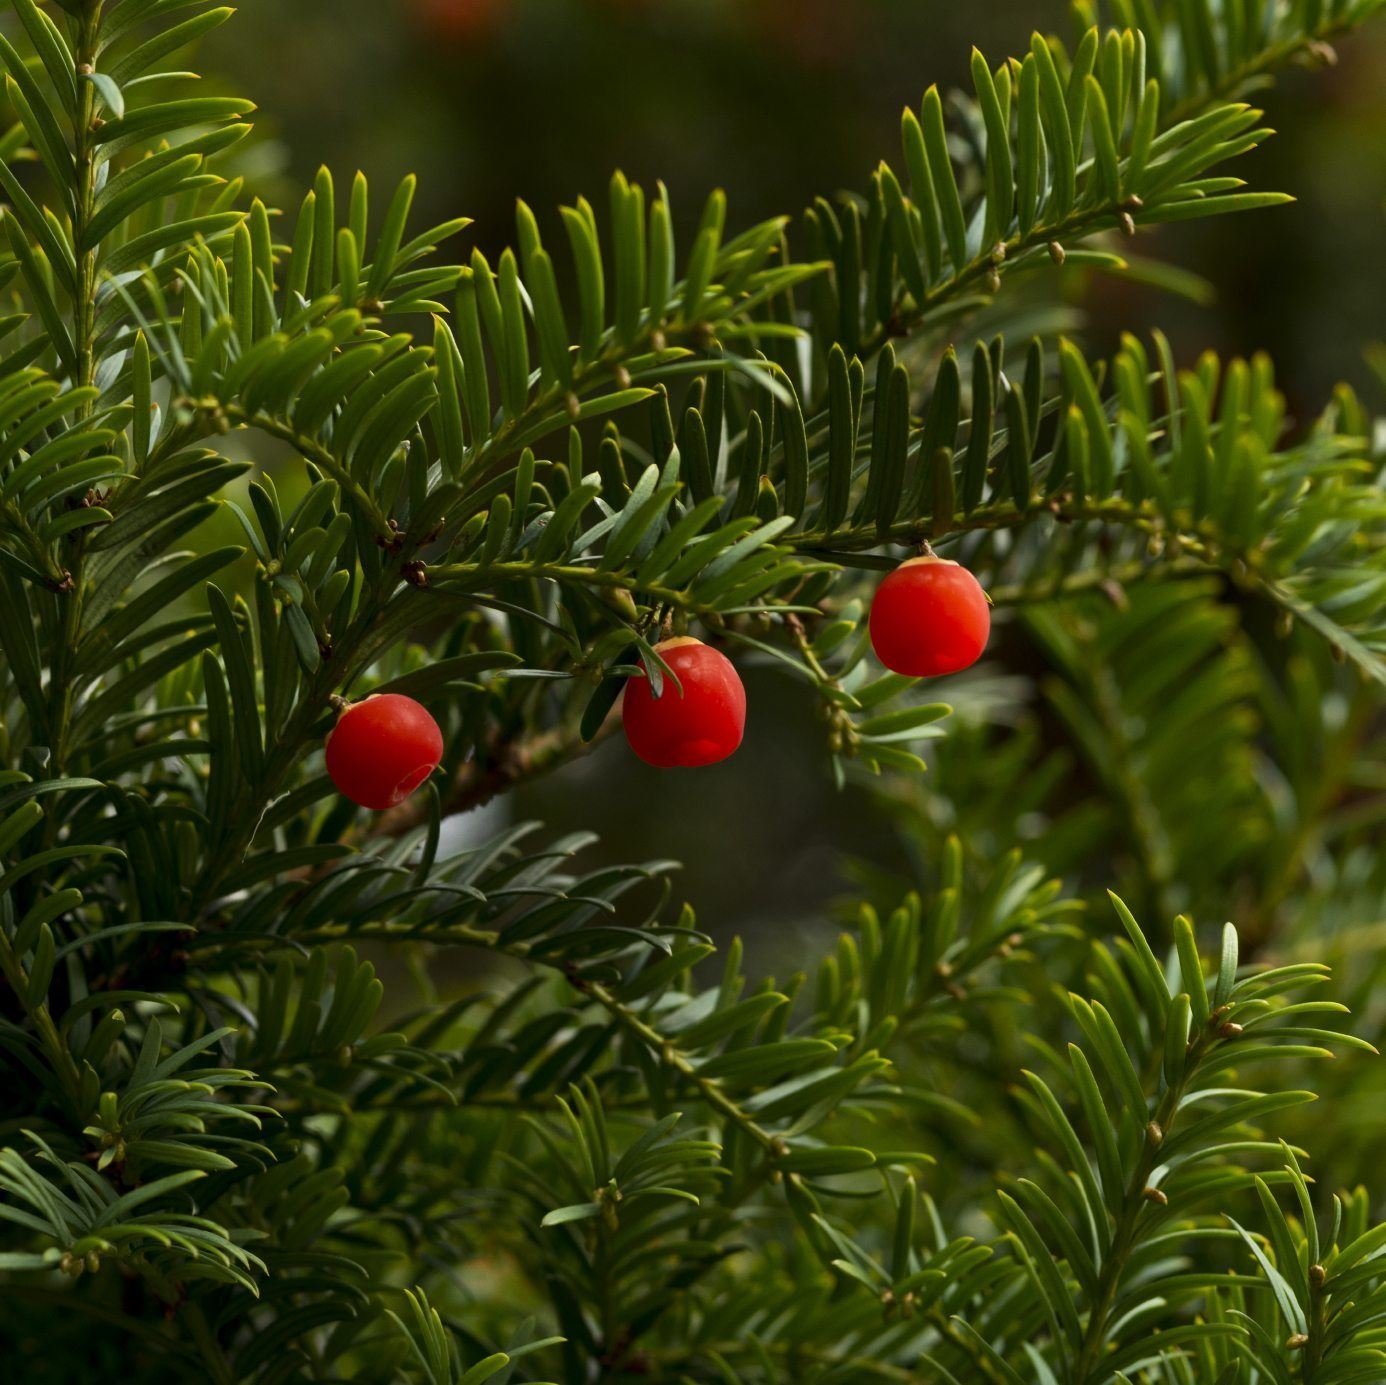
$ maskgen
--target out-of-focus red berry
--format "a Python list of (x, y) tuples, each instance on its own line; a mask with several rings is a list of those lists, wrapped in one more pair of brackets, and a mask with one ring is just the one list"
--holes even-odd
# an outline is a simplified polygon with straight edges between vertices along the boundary
[(889, 670), (912, 677), (937, 676), (957, 672), (972, 665), (983, 653), (990, 633), (990, 608), (984, 590), (972, 573), (955, 562), (930, 555), (907, 560), (880, 583), (873, 600), (869, 620), (870, 637), (877, 657)]
[(441, 40), (458, 42), (487, 36), (494, 29), (503, 8), (503, 0), (413, 0), (414, 8), (420, 22), (430, 35)]
[(654, 697), (648, 676), (643, 673), (628, 680), (623, 695), (623, 722), (627, 740), (640, 760), (660, 768), (708, 766), (727, 758), (741, 745), (747, 708), (744, 688), (732, 662), (718, 651), (689, 636), (665, 640), (655, 648), (677, 676), (681, 689), (665, 676), (660, 697)]
[(344, 708), (325, 745), (327, 772), (340, 792), (361, 806), (378, 812), (399, 805), (426, 780), (442, 759), (443, 739), (436, 721), (420, 703), (404, 695), (388, 693), (370, 697)]

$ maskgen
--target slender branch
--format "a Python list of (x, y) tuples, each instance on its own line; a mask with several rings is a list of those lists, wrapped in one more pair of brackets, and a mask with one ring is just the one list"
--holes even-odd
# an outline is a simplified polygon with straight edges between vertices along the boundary
[(1176, 911), (1170, 901), (1173, 867), (1171, 852), (1157, 805), (1132, 764), (1137, 751), (1122, 704), (1122, 694), (1111, 665), (1098, 659), (1092, 647), (1094, 640), (1089, 634), (1086, 655), (1077, 661), (1075, 675), (1086, 687), (1089, 704), (1105, 740), (1103, 755), (1087, 757), (1088, 744), (1083, 736), (1074, 737), (1079, 754), (1089, 759), (1092, 772), (1108, 787), (1119, 811), (1125, 814), (1138, 866), (1150, 891), (1152, 912), (1161, 918), (1172, 918)]
[[(99, 245), (87, 245), (87, 230), (94, 215), (97, 196), (98, 163), (94, 138), (96, 87), (82, 77), (93, 70), (97, 57), (102, 14), (102, 3), (86, 6), (78, 21), (76, 61), (77, 105), (73, 131), (76, 184), (73, 201), (72, 239), (75, 256), (76, 280), (73, 307), (73, 334), (76, 357), (76, 385), (84, 389), (93, 385), (96, 370), (95, 331), (96, 274)], [(66, 768), (68, 733), (76, 687), (69, 668), (78, 645), (83, 593), (82, 570), (86, 537), (81, 531), (74, 536), (72, 551), (59, 595), (59, 623), (51, 659), (49, 733), (58, 769)], [(95, 405), (89, 400), (79, 405), (78, 418), (89, 418)]]
[[(562, 974), (577, 991), (600, 1005), (628, 1032), (639, 1039), (668, 1070), (695, 1090), (700, 1099), (772, 1155), (782, 1151), (783, 1142), (746, 1113), (716, 1080), (702, 1076), (674, 1042), (647, 1023), (634, 1009), (624, 1004), (605, 986), (571, 974), (563, 962), (533, 956), (527, 944), (504, 944), (496, 931), (454, 925), (443, 934), (420, 934), (411, 929), (381, 925), (374, 928), (352, 928), (349, 935), (353, 940), (392, 942), (419, 940), (480, 946), (487, 950), (538, 965)], [(346, 935), (338, 928), (322, 928), (295, 934), (295, 941), (301, 943), (334, 941)]]
[[(78, 105), (74, 128), (76, 184), (72, 233), (77, 275), (74, 309), (74, 340), (77, 362), (77, 384), (83, 388), (92, 384), (95, 368), (94, 350), (95, 282), (98, 245), (86, 245), (87, 228), (95, 211), (97, 167), (94, 133), (96, 87), (82, 76), (93, 70), (97, 55), (101, 20), (101, 3), (86, 7), (78, 23), (78, 39), (76, 52)], [(90, 414), (92, 404), (82, 405), (82, 414)]]
[(629, 1032), (643, 1041), (666, 1068), (683, 1078), (696, 1090), (702, 1100), (772, 1156), (782, 1151), (784, 1142), (763, 1127), (728, 1095), (718, 1081), (700, 1075), (694, 1066), (672, 1041), (649, 1025), (630, 1007), (623, 1004), (601, 984), (586, 982), (576, 987), (583, 993), (591, 996)]
[[(587, 754), (610, 735), (618, 722), (610, 717), (591, 741), (583, 741), (577, 728), (569, 725), (512, 737), (493, 735), (486, 751), (459, 767), (442, 799), (441, 816), (448, 817), (477, 808), (518, 786), (541, 777)], [(1116, 588), (1137, 580), (1204, 572), (1208, 566), (1195, 559), (1179, 559), (1160, 566), (1143, 561), (1110, 568), (1095, 568), (991, 589), (988, 594), (994, 606), (1010, 606), (1054, 600), (1099, 588)], [(382, 816), (370, 826), (369, 837), (395, 838), (419, 827), (429, 816), (425, 800), (411, 799)], [(823, 683), (835, 682), (812, 655), (811, 645), (802, 630), (790, 625), (796, 644)], [(562, 577), (531, 568), (529, 575), (548, 575), (554, 580), (565, 580), (571, 572), (582, 573), (581, 581), (591, 576), (589, 569), (565, 569)], [(634, 582), (623, 574), (597, 574), (628, 590), (636, 590)], [(665, 592), (671, 603), (691, 613), (698, 608), (681, 600), (685, 594)], [(518, 571), (523, 564), (505, 565)]]
[[(697, 1093), (698, 1098), (758, 1145), (771, 1159), (784, 1151), (784, 1142), (757, 1122), (716, 1080), (702, 1076), (674, 1042), (647, 1023), (633, 1008), (622, 1003), (606, 986), (572, 975), (562, 962), (533, 956), (525, 943), (505, 945), (496, 932), (459, 926), (451, 928), (445, 938), (429, 935), (428, 940), (474, 945), (556, 971), (564, 976), (573, 988), (605, 1009), (621, 1027), (644, 1044), (662, 1066)], [(349, 936), (355, 941), (406, 941), (411, 935), (408, 931), (384, 926), (374, 929), (352, 929)], [(339, 929), (323, 928), (296, 935), (297, 943), (332, 941), (344, 936)]]
[(1370, 729), (1379, 712), (1374, 692), (1366, 684), (1358, 686), (1345, 716), (1316, 762), (1316, 775), (1306, 798), (1300, 800), (1295, 824), (1278, 851), (1271, 873), (1257, 900), (1255, 912), (1241, 928), (1250, 941), (1259, 942), (1269, 933), (1271, 920), (1303, 874), (1310, 851), (1333, 829), (1333, 807), (1353, 795), (1352, 771), (1358, 767)]
[[(606, 986), (573, 975), (564, 963), (533, 955), (528, 943), (503, 943), (499, 931), (460, 924), (425, 932), (408, 925), (382, 924), (353, 927), (348, 934), (336, 925), (298, 932), (283, 943), (308, 944), (338, 941), (348, 937), (355, 942), (395, 943), (424, 941), (446, 945), (474, 946), (561, 973), (578, 993), (598, 1003), (618, 1023), (647, 1046), (654, 1056), (701, 1100), (731, 1122), (774, 1157), (783, 1153), (783, 1142), (742, 1109), (717, 1080), (704, 1077), (678, 1047), (676, 1039), (661, 1033), (632, 1008), (622, 1003)], [(939, 967), (922, 980), (908, 1004), (901, 1010), (893, 1036), (898, 1043), (911, 1035), (916, 1021), (945, 996), (957, 1002), (964, 998), (963, 983), (992, 963), (1009, 955), (1022, 939), (1008, 933), (961, 971)], [(227, 945), (234, 940), (215, 939), (212, 947)]]
[(926, 1319), (952, 1347), (966, 1357), (981, 1379), (985, 1379), (991, 1385), (1008, 1385), (1007, 1378), (996, 1365), (991, 1357), (984, 1352), (973, 1337), (956, 1329), (951, 1316), (935, 1306), (926, 1315)]
[[(1063, 523), (1095, 522), (1123, 524), (1150, 534), (1168, 534), (1165, 520), (1152, 501), (1135, 504), (1123, 498), (1078, 499), (1066, 493), (1046, 498), (1029, 510), (1019, 510), (1008, 500), (977, 507), (969, 514), (951, 517), (940, 532), (933, 516), (899, 519), (884, 530), (864, 525), (829, 531), (820, 530), (797, 533), (786, 538), (798, 552), (820, 556), (829, 560), (850, 561), (852, 555), (894, 544), (914, 548), (927, 541), (933, 543), (965, 533), (1006, 529), (1048, 517)], [(1179, 532), (1177, 541), (1191, 556), (1202, 556), (1216, 536), (1210, 525), (1201, 531)]]
[(187, 1302), (182, 1307), (182, 1316), (213, 1385), (233, 1385), (234, 1377), (230, 1366), (200, 1305), (194, 1302)]
[(13, 993), (23, 1007), (56, 1074), (61, 1082), (74, 1111), (79, 1109), (81, 1089), (81, 1075), (70, 1047), (63, 1039), (54, 1023), (45, 999), (33, 1004), (28, 1000), (30, 976), (7, 935), (0, 928), (0, 968)]
[(633, 573), (602, 569), (573, 563), (531, 563), (521, 559), (485, 564), (458, 563), (430, 566), (428, 593), (436, 589), (441, 594), (461, 595), (484, 590), (495, 584), (509, 580), (544, 580), (567, 584), (639, 592), (648, 595), (653, 603), (666, 604), (692, 616), (720, 618), (722, 613), (715, 603), (697, 601), (689, 591), (638, 581)]
[(1173, 125), (1197, 115), (1215, 102), (1231, 98), (1252, 83), (1304, 57), (1316, 57), (1320, 63), (1336, 61), (1330, 49), (1326, 54), (1322, 50), (1329, 41), (1350, 32), (1361, 20), (1339, 19), (1321, 24), (1315, 34), (1299, 36), (1262, 50), (1244, 63), (1232, 69), (1208, 90), (1187, 97), (1170, 108), (1165, 117), (1165, 124)]
[[(1051, 243), (1086, 239), (1099, 231), (1116, 228), (1125, 214), (1139, 220), (1139, 205), (1124, 197), (1077, 209), (1059, 221), (1033, 227), (1027, 234), (1016, 233), (998, 244), (984, 245), (978, 255), (949, 279), (930, 289), (922, 302), (898, 305), (892, 315), (855, 348), (862, 357), (878, 352), (892, 337), (906, 336), (951, 299), (1006, 270), (1041, 268), (1045, 261), (1033, 255), (1017, 265), (1016, 260)], [(1356, 28), (1355, 21), (1343, 19), (1323, 23), (1314, 35), (1294, 38), (1262, 51), (1204, 91), (1190, 96), (1166, 110), (1159, 123), (1160, 132), (1167, 131), (1233, 97), (1249, 84), (1309, 54), (1319, 53), (1330, 39)], [(1158, 209), (1151, 218), (1158, 220)]]
[(318, 440), (297, 430), (289, 420), (259, 411), (250, 411), (234, 401), (179, 397), (171, 401), (170, 414), (183, 413), (185, 420), (178, 428), (169, 430), (160, 440), (157, 456), (182, 450), (198, 440), (225, 432), (227, 426), (255, 430), (284, 442), (334, 480), (355, 503), (380, 537), (391, 536), (388, 521), (373, 497), (352, 475), (350, 469)]
[[(596, 360), (575, 370), (571, 384), (566, 387), (554, 384), (536, 394), (516, 415), (503, 421), (483, 442), (476, 444), (467, 456), (463, 467), (470, 477), (484, 477), (492, 471), (496, 463), (572, 421), (572, 401), (589, 402), (609, 391), (615, 393), (636, 383), (646, 366), (654, 370), (674, 359), (681, 359), (685, 351), (704, 351), (714, 336), (716, 323), (700, 322), (687, 327), (674, 324), (650, 324), (627, 344), (612, 340)], [(724, 320), (736, 321), (735, 311)]]
[[(858, 1379), (856, 1372), (865, 1371), (882, 1380), (904, 1385), (924, 1385), (928, 1378), (917, 1371), (876, 1357), (857, 1354), (846, 1355), (798, 1342), (766, 1338), (756, 1340), (754, 1360), (765, 1350), (787, 1357), (786, 1370), (798, 1360), (829, 1368), (835, 1372), (853, 1371), (852, 1379)], [(947, 1314), (933, 1307), (919, 1319), (930, 1324), (944, 1341), (966, 1357), (978, 1374), (976, 1378), (994, 1385), (1003, 1385), (1004, 1378), (992, 1361), (965, 1334), (958, 1332)], [(745, 1340), (730, 1340), (664, 1353), (656, 1351), (642, 1353), (648, 1358), (670, 1366), (709, 1355), (734, 1356), (752, 1350)]]
[(851, 1371), (852, 1375), (840, 1374), (838, 1378), (860, 1380), (859, 1370), (879, 1380), (893, 1382), (897, 1385), (923, 1385), (924, 1377), (905, 1367), (860, 1354), (845, 1355), (799, 1342), (765, 1338), (756, 1338), (754, 1349), (745, 1339), (713, 1342), (666, 1352), (644, 1352), (644, 1357), (674, 1368), (682, 1363), (709, 1359), (715, 1356), (733, 1356), (752, 1352), (752, 1359), (758, 1363), (766, 1350), (786, 1357), (785, 1370), (792, 1371), (796, 1362), (800, 1361), (829, 1369), (835, 1374)]
[[(609, 735), (614, 722), (608, 721), (591, 742), (583, 740), (577, 727), (567, 725), (512, 737), (493, 735), (485, 753), (467, 761), (456, 771), (442, 801), (441, 816), (448, 817), (480, 807), (523, 783), (530, 782), (590, 752), (598, 742)], [(425, 799), (413, 798), (384, 814), (369, 829), (369, 837), (398, 837), (421, 825), (429, 816)]]
[(1300, 1375), (1302, 1381), (1311, 1382), (1318, 1379), (1325, 1355), (1329, 1348), (1329, 1295), (1325, 1292), (1326, 1282), (1321, 1265), (1310, 1267), (1307, 1277), (1309, 1297), (1309, 1311), (1307, 1315), (1307, 1340), (1304, 1344)]
[(1177, 1119), (1184, 1096), (1204, 1056), (1218, 1043), (1207, 1025), (1191, 1039), (1179, 1082), (1169, 1087), (1160, 1100), (1126, 1188), (1112, 1238), (1099, 1275), (1072, 1378), (1079, 1385), (1086, 1385), (1095, 1378), (1105, 1344), (1113, 1307), (1129, 1255), (1134, 1247), (1141, 1218), (1151, 1205), (1144, 1195), (1150, 1178), (1161, 1157), (1160, 1151)]
[[(930, 519), (916, 518), (896, 522), (883, 533), (870, 526), (789, 536), (796, 552), (846, 564), (874, 567), (880, 564), (874, 551), (886, 545), (915, 546), (971, 533), (1017, 528), (1045, 516), (1066, 524), (1092, 522), (1123, 527), (1150, 536), (1182, 574), (1205, 570), (1220, 572), (1247, 593), (1265, 599), (1324, 638), (1337, 654), (1351, 659), (1367, 677), (1386, 683), (1386, 664), (1372, 650), (1315, 607), (1296, 596), (1268, 566), (1265, 546), (1244, 547), (1227, 540), (1209, 520), (1189, 529), (1173, 528), (1151, 500), (1135, 504), (1119, 497), (1093, 501), (1060, 494), (1022, 512), (1006, 501), (980, 507), (968, 515), (953, 518), (941, 533)], [(1100, 585), (1105, 574), (1087, 580)]]
[(1195, 559), (1178, 559), (1161, 563), (1139, 561), (1108, 567), (1093, 567), (1048, 578), (1042, 577), (1026, 582), (996, 586), (988, 589), (987, 595), (993, 606), (1032, 605), (1096, 590), (1108, 591), (1116, 600), (1120, 595), (1120, 589), (1131, 583), (1198, 574), (1208, 571), (1206, 564)]
[(190, 1370), (200, 1364), (200, 1359), (195, 1349), (171, 1334), (161, 1331), (133, 1314), (113, 1305), (100, 1302), (88, 1296), (72, 1292), (70, 1288), (54, 1289), (25, 1283), (11, 1274), (5, 1285), (5, 1296), (10, 1302), (24, 1303), (60, 1314), (78, 1313), (105, 1327), (136, 1337), (147, 1346), (182, 1359)]
[(897, 307), (891, 317), (853, 349), (864, 358), (876, 354), (890, 339), (908, 336), (949, 301), (1005, 269), (1014, 272), (1040, 268), (1050, 264), (1045, 248), (1051, 243), (1086, 239), (1100, 231), (1116, 229), (1123, 214), (1131, 215), (1130, 199), (1124, 198), (1078, 209), (1058, 221), (1033, 227), (1028, 233), (1017, 232), (1004, 240), (987, 245), (981, 253), (949, 278), (928, 291), (921, 302), (912, 302), (909, 308)]

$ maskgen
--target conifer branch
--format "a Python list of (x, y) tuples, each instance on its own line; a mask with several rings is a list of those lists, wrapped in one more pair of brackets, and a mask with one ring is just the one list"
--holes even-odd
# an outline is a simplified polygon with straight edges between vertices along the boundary
[[(1243, 95), (1385, 7), (1386, 0), (1079, 0), (1074, 43), (1037, 36), (1019, 61), (972, 60), (971, 93), (946, 102), (935, 87), (902, 120), (901, 174), (882, 162), (865, 189), (736, 232), (716, 192), (683, 246), (668, 193), (613, 176), (601, 215), (583, 198), (561, 211), (560, 251), (520, 203), (513, 250), (449, 255), (468, 218), (414, 225), (412, 177), (381, 202), (324, 169), (284, 220), (237, 176), (251, 103), (195, 90), (168, 62), (232, 16), (213, 0), (6, 0), (3, 219), (0, 435), (0, 1329), (56, 1379), (118, 1352), (132, 1377), (198, 1369), (224, 1385), (330, 1378), (482, 1385), (495, 1377), (928, 1378), (1095, 1385), (1110, 1378), (1385, 1378), (1386, 1238), (1363, 1191), (1321, 1206), (1302, 1170), (1309, 1065), (1370, 1042), (1340, 1031), (1316, 956), (1330, 947), (1370, 1033), (1373, 932), (1339, 924), (1382, 915), (1375, 698), (1386, 675), (1386, 538), (1375, 421), (1346, 388), (1311, 428), (1290, 436), (1268, 361), (1200, 361), (1183, 372), (1160, 335), (1100, 362), (1046, 332), (1024, 344), (1008, 280), (1058, 261), (1123, 272), (1099, 236), (1285, 201), (1241, 184), (1236, 163), (1269, 134)], [(670, 901), (672, 863), (584, 864), (589, 833), (536, 837), (527, 823), (459, 847), (442, 821), (571, 759), (612, 729), (627, 678), (669, 674), (660, 636), (695, 632), (795, 677), (821, 703), (828, 764), (841, 787), (888, 775), (903, 845), (861, 868), (844, 932), (805, 978), (755, 981)], [(967, 564), (1002, 608), (993, 670), (949, 686), (958, 712), (873, 662), (865, 574), (932, 547)], [(448, 776), (375, 819), (337, 792), (326, 737), (375, 692), (424, 702)], [(1114, 942), (1083, 897), (1115, 869), (1143, 895), (1256, 920), (1205, 960), (1193, 922), (1177, 918), (1166, 957), (1123, 905)], [(1372, 1089), (1343, 1065), (1314, 1088), (1357, 1107), (1328, 1154), (1331, 1178), (1370, 1173)], [(231, 429), (291, 449), (291, 487), (218, 448)], [(994, 333), (961, 362), (951, 341), (983, 305)], [(235, 544), (205, 539), (218, 511), (237, 526)], [(84, 1334), (51, 1327), (62, 1307), (84, 1313)]]

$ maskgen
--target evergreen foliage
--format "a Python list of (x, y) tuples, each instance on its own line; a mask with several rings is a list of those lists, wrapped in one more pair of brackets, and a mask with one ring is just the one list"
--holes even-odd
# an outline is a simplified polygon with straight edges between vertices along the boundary
[[(233, 12), (201, 0), (10, 0), (0, 34), (5, 315), (0, 321), (0, 1348), (14, 1380), (332, 1381), (1025, 1382), (1361, 1382), (1386, 1380), (1386, 1234), (1360, 1181), (1375, 1174), (1365, 1037), (1381, 1028), (1374, 946), (1386, 880), (1371, 844), (1383, 816), (1379, 697), (1386, 674), (1386, 513), (1371, 418), (1345, 388), (1310, 425), (1290, 423), (1268, 360), (1177, 363), (1159, 335), (1097, 363), (1034, 308), (1056, 263), (1139, 273), (1111, 248), (1149, 225), (1274, 206), (1282, 194), (1243, 188), (1236, 161), (1269, 134), (1247, 95), (1384, 7), (1382, 0), (1080, 0), (1073, 42), (1044, 37), (999, 66), (974, 53), (972, 91), (906, 109), (897, 164), (802, 214), (733, 232), (715, 193), (690, 244), (676, 245), (668, 193), (614, 177), (601, 214), (583, 198), (551, 222), (519, 205), (514, 251), (457, 253), (466, 218), (419, 229), (408, 177), (385, 198), (323, 170), (290, 216), (267, 209), (236, 171), (251, 105), (198, 90), (171, 62)], [(521, 825), (459, 850), (446, 819), (570, 758), (611, 729), (622, 684), (668, 628), (794, 673), (822, 702), (830, 773), (876, 772), (918, 865), (912, 881), (866, 870), (838, 945), (804, 976), (751, 978), (671, 903), (670, 862), (586, 867), (587, 837)], [(1049, 669), (1036, 690), (977, 676), (935, 692), (873, 667), (862, 621), (874, 575), (929, 541), (985, 579), (1012, 641)], [(424, 700), (445, 729), (445, 772), (400, 809), (370, 817), (336, 796), (321, 763), (336, 698), (392, 689)], [(288, 445), (302, 482), (284, 496), (226, 438), (243, 430)], [(428, 963), (453, 948), (494, 959), (487, 990), (435, 995)], [(204, 522), (233, 513), (240, 541), (209, 547)], [(1330, 1128), (1299, 1111), (1322, 1090)], [(1365, 1008), (1351, 1033), (1336, 993)]]

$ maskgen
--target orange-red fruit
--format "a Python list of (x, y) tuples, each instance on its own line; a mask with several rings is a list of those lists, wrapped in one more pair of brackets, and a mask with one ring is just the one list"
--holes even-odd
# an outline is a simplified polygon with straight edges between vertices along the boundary
[(955, 673), (972, 665), (985, 650), (990, 630), (990, 609), (984, 590), (970, 571), (953, 561), (927, 556), (906, 561), (881, 582), (873, 600), (869, 621), (870, 637), (877, 656), (889, 670), (914, 678)]
[(689, 636), (665, 640), (655, 648), (677, 676), (681, 689), (665, 674), (660, 698), (654, 697), (648, 676), (643, 672), (627, 681), (623, 696), (623, 724), (628, 742), (639, 758), (659, 768), (692, 767), (714, 764), (730, 756), (742, 742), (746, 713), (745, 690), (733, 664), (720, 652)]
[(338, 791), (362, 807), (378, 811), (396, 807), (418, 788), (439, 764), (443, 751), (443, 739), (436, 721), (422, 705), (405, 695), (386, 693), (346, 706), (326, 740), (326, 768)]

